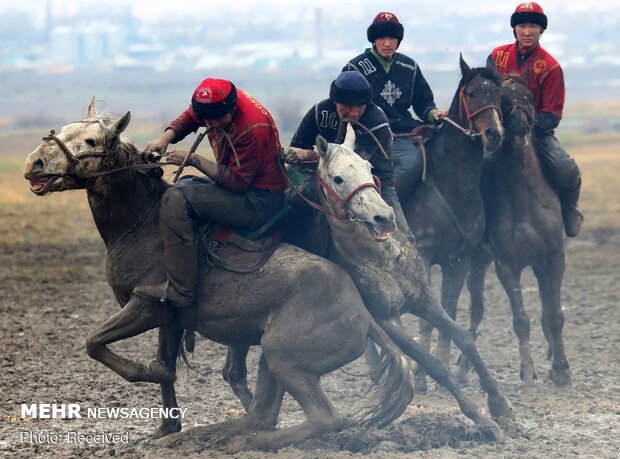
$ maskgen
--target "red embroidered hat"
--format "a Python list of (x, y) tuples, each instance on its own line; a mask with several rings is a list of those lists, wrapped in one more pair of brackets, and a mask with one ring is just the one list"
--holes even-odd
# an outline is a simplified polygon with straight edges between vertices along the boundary
[(544, 31), (547, 28), (548, 20), (541, 6), (535, 2), (525, 2), (518, 5), (511, 16), (510, 23), (512, 28), (519, 24), (528, 23), (536, 24), (541, 26)]
[(377, 38), (388, 37), (392, 37), (398, 39), (400, 45), (404, 35), (404, 28), (394, 13), (386, 12), (381, 12), (377, 14), (372, 23), (367, 30), (367, 37), (369, 42), (374, 43)]
[(195, 114), (201, 119), (210, 120), (220, 118), (233, 111), (237, 101), (237, 92), (233, 83), (227, 80), (211, 78), (206, 78), (198, 85), (193, 94), (191, 103)]

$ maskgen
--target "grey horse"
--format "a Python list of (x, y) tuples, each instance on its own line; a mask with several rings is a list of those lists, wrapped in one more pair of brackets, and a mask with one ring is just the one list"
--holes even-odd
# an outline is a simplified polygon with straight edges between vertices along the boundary
[[(369, 337), (383, 347), (382, 364), (378, 370), (380, 402), (360, 415), (359, 423), (370, 426), (385, 426), (402, 414), (414, 395), (407, 360), (369, 314), (355, 286), (345, 271), (333, 263), (283, 243), (260, 270), (251, 274), (238, 274), (215, 268), (201, 271), (201, 288), (195, 310), (180, 312), (164, 304), (146, 300), (131, 294), (136, 284), (163, 282), (162, 249), (158, 236), (160, 199), (168, 185), (161, 178), (161, 168), (148, 169), (134, 144), (120, 136), (130, 121), (130, 112), (116, 120), (97, 115), (93, 98), (84, 120), (66, 125), (57, 136), (53, 131), (27, 158), (24, 174), (35, 194), (40, 195), (74, 189), (85, 189), (94, 220), (107, 249), (106, 277), (122, 309), (87, 336), (87, 353), (128, 381), (160, 383), (165, 408), (177, 407), (174, 385), (177, 358), (184, 328), (195, 318), (196, 330), (205, 337), (227, 345), (261, 345), (261, 350), (255, 398), (247, 414), (226, 423), (222, 439), (236, 439), (232, 449), (247, 448), (275, 449), (343, 428), (344, 420), (322, 391), (319, 377), (356, 359), (363, 351)], [(158, 356), (161, 361), (146, 365), (128, 360), (109, 349), (108, 345), (158, 327), (160, 334)], [(299, 425), (275, 430), (283, 397), (286, 391), (301, 405), (307, 420)], [(180, 421), (166, 418), (156, 434), (162, 436), (181, 430)], [(373, 190), (359, 190), (359, 205), (365, 205), (363, 197)], [(377, 215), (377, 221), (389, 222), (389, 215)]]

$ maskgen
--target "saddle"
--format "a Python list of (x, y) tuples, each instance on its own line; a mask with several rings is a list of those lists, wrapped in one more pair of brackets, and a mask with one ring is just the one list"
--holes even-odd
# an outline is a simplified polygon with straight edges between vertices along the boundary
[(235, 229), (218, 225), (209, 225), (204, 232), (201, 245), (203, 253), (201, 257), (210, 265), (214, 265), (235, 273), (251, 273), (256, 271), (266, 263), (281, 242), (282, 234), (274, 229), (275, 225), (291, 211), (291, 207), (285, 207), (262, 226), (254, 230)]

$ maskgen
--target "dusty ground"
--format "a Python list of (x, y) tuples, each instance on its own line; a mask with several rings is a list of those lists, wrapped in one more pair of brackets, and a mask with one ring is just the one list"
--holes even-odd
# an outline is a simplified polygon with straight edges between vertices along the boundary
[[(159, 388), (148, 384), (129, 384), (87, 356), (83, 345), (88, 332), (118, 309), (104, 278), (104, 249), (90, 220), (83, 193), (64, 193), (43, 199), (28, 195), (17, 165), (0, 173), (0, 370), (0, 454), (9, 457), (232, 457), (199, 443), (171, 451), (150, 438), (159, 421), (155, 419), (21, 419), (21, 403), (80, 403), (83, 410), (89, 407), (151, 408), (159, 406)], [(527, 394), (520, 389), (518, 354), (507, 302), (495, 279), (490, 278), (487, 296), (490, 302), (477, 346), (516, 409), (517, 423), (506, 430), (505, 444), (491, 444), (480, 441), (451, 398), (432, 385), (428, 394), (417, 396), (403, 417), (387, 430), (365, 434), (348, 431), (275, 452), (243, 452), (234, 458), (348, 458), (363, 455), (373, 458), (477, 458), (481, 457), (518, 458), (620, 457), (620, 334), (619, 313), (620, 215), (615, 180), (620, 172), (618, 145), (574, 148), (572, 152), (582, 166), (585, 184), (582, 205), (588, 220), (578, 239), (567, 241), (567, 268), (562, 296), (566, 322), (564, 334), (574, 385), (560, 391), (543, 378)], [(184, 430), (219, 422), (240, 415), (240, 406), (220, 376), (226, 349), (201, 339), (191, 360), (201, 374), (181, 368), (176, 384), (180, 404), (186, 411)], [(338, 371), (324, 378), (324, 388), (341, 413), (350, 413), (366, 402), (357, 395), (369, 384), (368, 380)], [(524, 275), (524, 293), (532, 323), (532, 349), (539, 374), (544, 377), (548, 368), (539, 320), (540, 310), (532, 274)], [(154, 355), (156, 336), (153, 332), (113, 347), (130, 357), (148, 362)], [(88, 435), (104, 432), (125, 435), (128, 443), (100, 444), (67, 443), (66, 432)], [(291, 425), (303, 418), (295, 402), (286, 399), (280, 425)], [(366, 367), (361, 359), (346, 367), (348, 373), (363, 373)], [(474, 377), (467, 392), (485, 406)], [(460, 320), (463, 324), (467, 301), (461, 301)], [(407, 322), (413, 334), (416, 322)], [(250, 358), (255, 362), (257, 351)]]

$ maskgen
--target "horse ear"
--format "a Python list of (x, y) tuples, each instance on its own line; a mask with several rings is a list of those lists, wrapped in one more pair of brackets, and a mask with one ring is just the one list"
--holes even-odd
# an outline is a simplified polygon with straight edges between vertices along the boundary
[(327, 141), (324, 137), (319, 134), (319, 135), (316, 136), (315, 143), (318, 151), (320, 155), (323, 159), (327, 159), (329, 155), (329, 145)]
[(116, 135), (120, 135), (126, 128), (130, 121), (131, 117), (129, 110), (124, 116), (119, 119), (112, 125), (110, 129), (114, 131)]
[(93, 96), (89, 104), (86, 112), (85, 119), (95, 118), (96, 116), (96, 110), (95, 97)]
[(347, 124), (347, 130), (343, 145), (349, 148), (354, 151), (355, 142), (356, 138), (355, 132), (350, 122), (348, 123)]
[(466, 75), (471, 72), (471, 68), (469, 66), (465, 61), (463, 58), (462, 53), (460, 53), (459, 56), (459, 62), (461, 70), (461, 72), (463, 76)]

